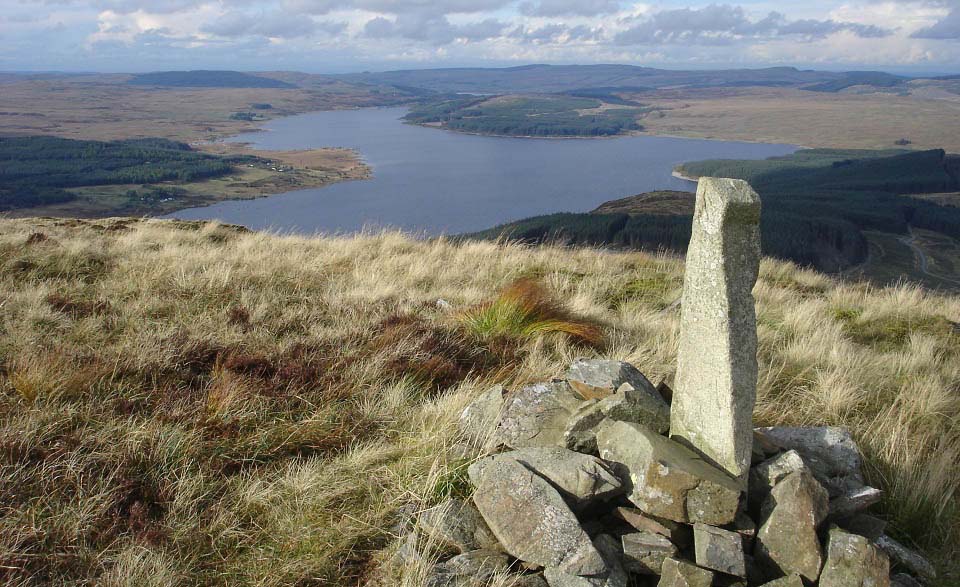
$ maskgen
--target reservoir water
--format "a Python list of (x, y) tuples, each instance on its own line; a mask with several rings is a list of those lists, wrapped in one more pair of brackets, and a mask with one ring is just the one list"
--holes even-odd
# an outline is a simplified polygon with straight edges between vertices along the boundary
[(310, 113), (269, 121), (262, 132), (240, 135), (231, 140), (250, 143), (254, 148), (272, 150), (304, 149), (329, 146), (355, 148), (372, 168), (373, 178), (280, 194), (254, 200), (227, 201), (203, 208), (184, 209), (169, 216), (184, 219), (215, 219), (252, 228), (303, 233), (351, 232), (367, 228), (394, 227), (430, 235), (460, 233), (488, 228), (509, 221), (545, 213), (589, 211), (605, 201), (656, 189), (693, 190), (693, 184), (670, 175), (674, 166), (682, 162), (713, 158), (759, 159), (794, 152), (795, 146), (647, 136), (635, 136), (604, 139), (539, 139), (474, 136), (405, 124), (401, 120), (404, 108), (381, 108)]

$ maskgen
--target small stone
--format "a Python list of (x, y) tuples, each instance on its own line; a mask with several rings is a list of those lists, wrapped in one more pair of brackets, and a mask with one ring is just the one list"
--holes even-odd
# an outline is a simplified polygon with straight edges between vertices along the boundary
[(837, 525), (850, 532), (864, 536), (872, 540), (876, 540), (884, 534), (887, 525), (886, 521), (868, 514), (857, 514), (849, 517), (836, 520)]
[(431, 572), (424, 582), (424, 587), (481, 587), (489, 583), (492, 578), (499, 573), (505, 573), (510, 566), (510, 559), (502, 553), (482, 550), (478, 550), (461, 554), (434, 566)]
[(819, 587), (889, 587), (889, 560), (883, 552), (870, 543), (870, 539), (833, 527), (829, 533), (827, 559), (820, 577)]
[(660, 575), (663, 562), (667, 559), (676, 555), (678, 551), (675, 545), (661, 535), (651, 532), (639, 532), (622, 535), (623, 557), (627, 571), (644, 574)]
[(521, 560), (546, 567), (557, 567), (565, 573), (584, 576), (601, 574), (607, 570), (605, 562), (558, 491), (547, 481), (516, 460), (510, 459), (493, 459), (476, 478), (476, 488), (473, 499), (478, 509), (493, 533), (508, 553)]
[(444, 299), (438, 298), (435, 303), (435, 307), (439, 310), (445, 312), (451, 311), (453, 307), (451, 303)]
[(504, 401), (505, 390), (502, 385), (495, 385), (473, 400), (463, 411), (459, 419), (459, 429), (469, 438), (476, 441), (483, 441), (494, 434), (499, 420)]
[(683, 560), (672, 558), (664, 559), (661, 569), (662, 573), (657, 587), (710, 587), (713, 581), (714, 574), (710, 571)]
[(883, 493), (881, 490), (871, 487), (863, 487), (848, 492), (831, 500), (829, 504), (829, 516), (833, 518), (850, 516), (868, 508), (877, 503), (882, 499)]
[(846, 429), (837, 427), (769, 427), (756, 429), (756, 433), (767, 442), (797, 451), (818, 481), (828, 490), (832, 497), (863, 485), (862, 460), (858, 446)]
[(693, 543), (693, 535), (690, 527), (664, 518), (658, 518), (645, 513), (638, 509), (622, 507), (618, 507), (613, 511), (613, 515), (623, 521), (636, 530), (655, 533), (664, 536), (677, 546), (683, 549)]
[(600, 575), (587, 577), (566, 574), (555, 568), (546, 568), (543, 575), (550, 587), (627, 587), (629, 578), (622, 562), (623, 555), (618, 541), (610, 535), (602, 534), (593, 540), (593, 544), (604, 560), (608, 568), (606, 572)]
[(741, 492), (739, 483), (721, 470), (706, 462), (690, 449), (657, 433), (642, 425), (608, 420), (598, 428), (597, 437), (600, 456), (621, 466), (629, 480), (624, 479), (630, 501), (646, 513), (684, 523), (702, 522), (713, 525), (724, 525), (734, 520), (737, 511)]
[(828, 502), (827, 493), (807, 471), (796, 471), (786, 476), (773, 488), (764, 506), (764, 520), (757, 534), (756, 554), (759, 563), (782, 575), (796, 573), (811, 581), (816, 581), (822, 565), (822, 556), (817, 531), (827, 514)]
[(935, 568), (931, 562), (921, 554), (903, 545), (886, 535), (883, 535), (876, 540), (876, 546), (886, 553), (891, 559), (900, 565), (908, 569), (918, 576), (928, 581), (932, 581), (936, 579), (937, 575)]
[(572, 506), (579, 509), (597, 501), (607, 500), (624, 492), (623, 485), (608, 464), (596, 457), (576, 452), (560, 447), (531, 447), (505, 453), (479, 460), (468, 468), (468, 474), (473, 481), (483, 475), (483, 469), (496, 460), (511, 459), (517, 461), (537, 473), (551, 483)]
[(805, 587), (802, 578), (798, 575), (793, 575), (785, 576), (763, 584), (761, 587)]
[(498, 542), (472, 502), (458, 499), (451, 499), (420, 514), (417, 526), (423, 534), (441, 547), (462, 553), (483, 548), (495, 548)]
[(632, 365), (622, 361), (598, 359), (577, 358), (567, 371), (564, 377), (577, 392), (585, 399), (601, 399), (613, 394), (622, 384), (627, 383), (635, 389), (641, 390), (662, 399), (654, 387), (644, 375)]
[(746, 566), (742, 538), (738, 533), (696, 522), (694, 526), (695, 556), (697, 565), (727, 574), (742, 578), (746, 578)]
[(546, 382), (527, 386), (514, 393), (508, 394), (505, 401), (496, 435), (497, 441), (514, 449), (539, 446), (554, 446), (563, 444), (563, 436), (568, 419), (579, 410), (583, 402), (574, 392), (568, 383), (561, 381)]

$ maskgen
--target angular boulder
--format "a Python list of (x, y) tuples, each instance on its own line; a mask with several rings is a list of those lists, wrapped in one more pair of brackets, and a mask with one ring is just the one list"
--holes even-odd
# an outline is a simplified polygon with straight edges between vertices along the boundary
[(661, 577), (656, 587), (710, 587), (713, 581), (714, 574), (710, 571), (699, 567), (691, 563), (681, 559), (671, 558), (664, 560), (661, 569)]
[(773, 488), (764, 506), (763, 522), (758, 532), (755, 556), (760, 564), (768, 568), (775, 575), (799, 574), (810, 581), (816, 581), (822, 565), (822, 555), (817, 530), (827, 515), (828, 503), (827, 493), (808, 471), (796, 471), (786, 476)]
[(887, 525), (886, 521), (868, 514), (857, 514), (852, 516), (838, 519), (836, 522), (838, 526), (850, 532), (869, 538), (874, 541), (880, 538), (884, 533)]
[(588, 453), (596, 451), (596, 427), (606, 419), (643, 424), (659, 433), (665, 433), (669, 430), (670, 418), (670, 407), (655, 390), (634, 388), (630, 383), (623, 383), (610, 395), (599, 400), (592, 400), (582, 406), (570, 419), (564, 432), (564, 443), (570, 449)]
[(473, 400), (461, 413), (458, 424), (461, 432), (470, 439), (481, 442), (493, 435), (499, 421), (506, 391), (502, 385), (495, 385)]
[(444, 549), (451, 549), (461, 553), (486, 548), (497, 549), (497, 541), (472, 502), (458, 499), (451, 499), (435, 507), (424, 511), (419, 515), (418, 528), (428, 539)]
[(566, 574), (586, 576), (603, 574), (607, 570), (607, 566), (561, 495), (551, 484), (518, 461), (511, 459), (494, 459), (476, 475), (474, 501), (483, 518), (506, 551), (520, 560), (545, 567), (556, 567)]
[(678, 551), (676, 546), (663, 536), (652, 532), (638, 532), (623, 535), (621, 539), (622, 543), (624, 564), (628, 571), (640, 574), (660, 575), (662, 566), (665, 560), (676, 555)]
[(877, 547), (887, 554), (890, 558), (900, 565), (908, 569), (918, 576), (928, 581), (932, 581), (936, 579), (937, 575), (935, 567), (928, 559), (918, 552), (903, 545), (886, 535), (881, 535), (875, 542)]
[(536, 447), (516, 450), (479, 460), (468, 468), (468, 474), (474, 483), (478, 482), (485, 468), (494, 461), (508, 459), (518, 461), (550, 482), (573, 507), (581, 508), (600, 500), (606, 500), (624, 492), (623, 485), (608, 464), (598, 458), (559, 447)]
[(695, 523), (694, 527), (695, 559), (698, 566), (717, 571), (729, 575), (745, 578), (747, 571), (742, 537), (738, 533), (700, 523)]
[(831, 500), (829, 504), (829, 514), (830, 518), (849, 517), (862, 511), (879, 502), (883, 496), (883, 491), (872, 487), (861, 487), (847, 492)]
[(869, 539), (834, 527), (829, 533), (827, 560), (820, 576), (819, 587), (889, 587), (889, 561), (886, 555), (872, 544)]
[(610, 535), (602, 534), (593, 539), (593, 543), (607, 565), (607, 571), (600, 575), (587, 577), (567, 574), (556, 568), (550, 567), (544, 570), (544, 577), (550, 587), (627, 587), (629, 580), (628, 575), (622, 563), (622, 553), (618, 541)]
[(644, 375), (632, 365), (625, 362), (614, 360), (577, 358), (565, 373), (564, 377), (578, 394), (585, 399), (600, 399), (612, 395), (622, 384), (627, 383), (636, 389), (661, 399), (656, 389)]
[(599, 427), (597, 433), (598, 446), (601, 457), (617, 464), (626, 484), (630, 501), (646, 513), (678, 522), (690, 523), (701, 522), (713, 525), (722, 525), (732, 522), (737, 512), (741, 490), (738, 482), (721, 470), (706, 462), (690, 449), (657, 433), (642, 425), (608, 420)]
[(663, 536), (679, 547), (684, 548), (693, 542), (692, 530), (689, 526), (665, 519), (646, 514), (639, 509), (622, 507), (618, 507), (613, 512), (613, 516), (639, 531), (652, 532)]
[(753, 467), (749, 475), (749, 495), (751, 499), (758, 498), (764, 498), (775, 485), (787, 475), (793, 472), (807, 469), (806, 465), (798, 452), (794, 450), (789, 450), (764, 461)]
[(802, 578), (798, 575), (788, 575), (763, 584), (761, 587), (805, 587)]
[(495, 575), (506, 572), (510, 565), (510, 558), (499, 552), (477, 550), (467, 552), (456, 556), (444, 562), (436, 564), (424, 582), (425, 587), (480, 587), (487, 584)]
[(846, 491), (860, 487), (864, 484), (862, 472), (862, 458), (858, 446), (846, 429), (838, 427), (767, 427), (755, 429), (756, 434), (767, 442), (778, 445), (788, 450), (794, 450), (798, 452), (819, 482), (828, 490), (831, 496), (840, 495)]
[(501, 413), (500, 421), (496, 434), (497, 441), (511, 448), (555, 446), (563, 443), (563, 436), (568, 420), (581, 406), (583, 401), (564, 380), (527, 386), (507, 395)]

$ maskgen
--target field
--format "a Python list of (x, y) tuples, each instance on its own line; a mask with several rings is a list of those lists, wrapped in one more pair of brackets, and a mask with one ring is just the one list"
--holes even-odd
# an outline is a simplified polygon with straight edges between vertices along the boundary
[(960, 119), (960, 96), (949, 93), (950, 99), (928, 99), (920, 97), (878, 93), (860, 94), (812, 92), (795, 89), (751, 88), (735, 90), (719, 89), (662, 91), (630, 95), (656, 110), (640, 120), (646, 132), (653, 134), (754, 142), (783, 143), (812, 147), (880, 149), (897, 147), (896, 141), (904, 138), (911, 141), (910, 149), (941, 148), (953, 153), (960, 153), (960, 140), (956, 120)]
[(844, 272), (845, 276), (860, 279), (866, 279), (876, 284), (885, 285), (906, 281), (921, 285), (926, 288), (960, 292), (960, 242), (940, 233), (913, 228), (910, 235), (906, 236), (874, 231), (865, 232), (869, 245), (869, 255), (864, 263)]
[[(683, 265), (676, 257), (477, 242), (417, 241), (392, 233), (321, 239), (282, 237), (214, 224), (125, 219), (100, 220), (0, 219), (0, 519), (0, 583), (23, 586), (94, 584), (110, 586), (244, 585), (417, 585), (417, 569), (390, 563), (402, 511), (418, 510), (465, 491), (463, 468), (478, 452), (461, 444), (455, 424), (463, 405), (495, 381), (512, 387), (559, 375), (575, 356), (604, 356), (632, 361), (655, 382), (673, 377)], [(881, 288), (834, 279), (765, 259), (757, 289), (761, 373), (755, 423), (848, 426), (866, 454), (868, 481), (886, 491), (881, 510), (896, 538), (926, 550), (937, 562), (942, 587), (960, 582), (960, 510), (956, 501), (960, 452), (960, 299), (907, 286)], [(527, 285), (515, 291), (545, 309), (487, 328), (467, 317), (510, 306), (500, 292), (522, 278)], [(557, 331), (599, 333), (577, 341)]]

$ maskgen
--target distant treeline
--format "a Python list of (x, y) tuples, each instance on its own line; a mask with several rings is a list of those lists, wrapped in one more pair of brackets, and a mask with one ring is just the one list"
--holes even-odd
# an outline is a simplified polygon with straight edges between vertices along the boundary
[[(520, 136), (609, 136), (642, 128), (637, 121), (637, 116), (645, 110), (638, 108), (617, 108), (591, 114), (581, 114), (579, 110), (588, 110), (600, 107), (602, 102), (592, 97), (551, 95), (536, 97), (511, 96), (494, 99), (487, 97), (447, 97), (433, 98), (414, 109), (405, 116), (405, 120), (416, 123), (439, 123), (452, 130), (484, 134)], [(623, 104), (621, 99), (609, 96)]]
[[(931, 229), (960, 239), (960, 210), (904, 196), (910, 194), (960, 190), (956, 172), (960, 162), (940, 150), (913, 152), (891, 151), (855, 151), (815, 149), (800, 151), (793, 155), (760, 161), (719, 160), (685, 164), (681, 169), (687, 175), (733, 177), (748, 180), (763, 198), (761, 229), (763, 253), (827, 271), (835, 271), (864, 260), (869, 249), (862, 231), (868, 229), (905, 234), (909, 225)], [(641, 249), (685, 251), (690, 235), (692, 220), (690, 215), (556, 214), (522, 220), (468, 236), (472, 238), (507, 238), (531, 242), (551, 241)]]
[(272, 88), (287, 89), (298, 87), (284, 81), (236, 71), (196, 70), (194, 71), (178, 71), (154, 72), (135, 75), (127, 83), (134, 85), (142, 85), (172, 87), (205, 87), (228, 88)]
[(220, 157), (194, 151), (186, 144), (163, 139), (142, 139), (115, 141), (84, 141), (44, 136), (0, 138), (0, 210), (5, 210), (66, 202), (76, 198), (67, 188), (101, 185), (149, 184), (166, 181), (190, 181), (221, 176), (228, 173), (239, 163), (256, 159), (248, 157)]

